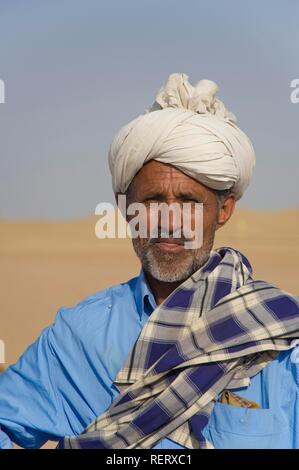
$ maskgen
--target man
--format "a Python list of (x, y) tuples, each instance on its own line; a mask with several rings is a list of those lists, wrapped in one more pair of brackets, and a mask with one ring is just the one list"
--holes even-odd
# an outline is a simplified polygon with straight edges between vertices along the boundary
[[(151, 203), (203, 205), (202, 244), (192, 249), (185, 247), (187, 236), (175, 237), (175, 220), (169, 216), (169, 234), (165, 237), (160, 217), (159, 235), (133, 238), (133, 245), (142, 267), (138, 277), (89, 296), (73, 308), (61, 308), (53, 325), (44, 329), (37, 341), (27, 349), (17, 363), (0, 376), (0, 448), (10, 448), (13, 441), (24, 447), (39, 447), (49, 439), (60, 441), (59, 447), (130, 448), (299, 448), (299, 416), (297, 411), (299, 372), (296, 347), (299, 334), (299, 311), (297, 299), (262, 281), (253, 281), (250, 263), (241, 253), (229, 247), (213, 250), (215, 231), (226, 223), (249, 183), (255, 162), (254, 152), (248, 137), (236, 126), (235, 118), (216, 97), (217, 85), (204, 79), (192, 88), (185, 74), (172, 74), (159, 92), (151, 109), (122, 128), (110, 145), (109, 162), (116, 200), (121, 193), (127, 195), (127, 206), (136, 202), (145, 205), (147, 221), (151, 220)], [(195, 212), (191, 213), (193, 228)]]

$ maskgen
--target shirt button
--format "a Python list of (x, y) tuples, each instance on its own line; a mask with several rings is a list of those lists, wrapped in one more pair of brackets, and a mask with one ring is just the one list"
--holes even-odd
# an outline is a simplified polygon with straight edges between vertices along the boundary
[(246, 425), (244, 424), (248, 424), (248, 408), (246, 408), (245, 411), (245, 416), (242, 417), (242, 419), (241, 417), (239, 421), (243, 424)]

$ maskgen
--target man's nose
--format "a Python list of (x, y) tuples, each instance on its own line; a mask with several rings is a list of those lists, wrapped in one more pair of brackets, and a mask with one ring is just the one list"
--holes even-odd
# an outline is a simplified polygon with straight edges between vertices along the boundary
[(165, 202), (166, 211), (159, 211), (158, 219), (159, 227), (164, 228), (162, 227), (167, 227), (170, 233), (175, 232), (181, 229), (182, 223), (182, 208), (180, 203), (174, 199), (170, 199)]

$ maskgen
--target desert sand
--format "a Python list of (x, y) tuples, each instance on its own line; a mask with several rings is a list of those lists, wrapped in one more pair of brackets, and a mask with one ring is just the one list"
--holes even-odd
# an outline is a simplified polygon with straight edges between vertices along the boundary
[[(90, 218), (65, 222), (17, 221), (0, 221), (0, 265), (1, 319), (0, 338), (5, 341), (6, 353), (6, 366), (14, 362), (28, 345), (36, 338), (42, 329), (53, 321), (59, 307), (74, 305), (88, 295), (104, 288), (127, 280), (137, 275), (141, 267), (132, 248), (130, 239), (121, 240), (97, 239), (94, 231), (97, 217)], [(280, 212), (261, 212), (237, 209), (228, 223), (217, 232), (214, 247), (231, 246), (242, 251), (252, 264), (256, 278), (266, 280), (294, 294), (299, 294), (299, 208)]]
[[(5, 342), (5, 367), (15, 362), (28, 345), (37, 337), (42, 329), (53, 322), (59, 307), (75, 305), (86, 296), (109, 286), (119, 283), (137, 275), (141, 267), (132, 249), (130, 239), (120, 240), (101, 240), (95, 237), (95, 216), (84, 219), (64, 222), (30, 221), (0, 221), (0, 289), (1, 293), (0, 338)], [(266, 280), (283, 289), (299, 296), (299, 209), (292, 209), (279, 212), (260, 212), (251, 210), (237, 209), (228, 223), (217, 232), (214, 247), (231, 246), (242, 251), (252, 264), (255, 278)]]

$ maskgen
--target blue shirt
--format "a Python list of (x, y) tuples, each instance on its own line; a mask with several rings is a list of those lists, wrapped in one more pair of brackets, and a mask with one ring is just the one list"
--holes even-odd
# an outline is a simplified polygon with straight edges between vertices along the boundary
[[(58, 440), (67, 435), (78, 435), (93, 420), (107, 409), (119, 392), (114, 385), (113, 381), (133, 346), (145, 322), (156, 306), (154, 297), (141, 271), (140, 275), (128, 281), (93, 294), (72, 308), (59, 308), (54, 324), (44, 329), (39, 337), (24, 353), (17, 362), (0, 375), (0, 448), (12, 447), (11, 440), (23, 447), (38, 448), (48, 440)], [(234, 390), (239, 394), (260, 404), (261, 409), (249, 409), (218, 403), (217, 402), (204, 432), (206, 438), (217, 448), (299, 448), (299, 346), (295, 350), (283, 352), (252, 379), (248, 387)], [(158, 449), (183, 448), (172, 440), (165, 438), (154, 447)]]

